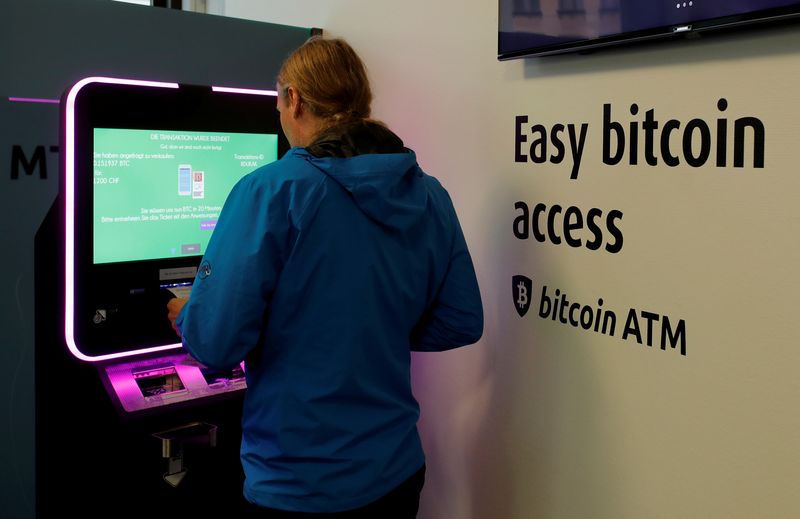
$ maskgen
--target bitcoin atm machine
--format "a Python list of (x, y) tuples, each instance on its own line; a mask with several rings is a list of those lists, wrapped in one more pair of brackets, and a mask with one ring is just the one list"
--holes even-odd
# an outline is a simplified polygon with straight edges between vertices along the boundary
[(246, 386), (243, 365), (224, 371), (208, 369), (188, 356), (167, 319), (166, 303), (172, 297), (189, 295), (195, 275), (227, 195), (236, 182), (254, 169), (277, 159), (289, 146), (282, 133), (276, 108), (277, 92), (111, 78), (91, 77), (72, 85), (62, 98), (61, 188), (58, 201), (37, 237), (37, 314), (55, 316), (44, 328), (37, 323), (36, 357), (37, 423), (37, 516), (74, 511), (87, 518), (125, 509), (149, 514), (209, 512), (224, 504), (230, 509), (241, 499), (242, 475), (238, 457), (241, 402)]

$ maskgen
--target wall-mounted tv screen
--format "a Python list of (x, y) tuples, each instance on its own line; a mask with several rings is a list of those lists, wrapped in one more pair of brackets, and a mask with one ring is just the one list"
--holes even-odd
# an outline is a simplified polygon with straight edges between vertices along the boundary
[(531, 56), (541, 56), (585, 51), (638, 41), (679, 37), (758, 23), (784, 21), (800, 17), (800, 1), (794, 0), (499, 0), (498, 59), (503, 60)]

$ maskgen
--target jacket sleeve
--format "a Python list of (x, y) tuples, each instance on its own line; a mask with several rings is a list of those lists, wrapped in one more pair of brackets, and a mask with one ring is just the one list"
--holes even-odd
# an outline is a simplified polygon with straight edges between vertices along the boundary
[(451, 216), (455, 232), (448, 268), (439, 290), (432, 304), (426, 311), (411, 336), (411, 351), (443, 351), (477, 342), (483, 334), (483, 314), (482, 303), (473, 263), (461, 228), (454, 210), (451, 205)]
[(222, 211), (195, 280), (190, 298), (175, 321), (182, 334), (183, 345), (193, 357), (207, 366), (217, 368), (230, 368), (243, 360), (248, 353), (258, 345), (267, 314), (268, 306), (284, 261), (289, 227), (286, 212), (267, 185), (256, 182), (252, 173), (240, 181), (231, 192)]

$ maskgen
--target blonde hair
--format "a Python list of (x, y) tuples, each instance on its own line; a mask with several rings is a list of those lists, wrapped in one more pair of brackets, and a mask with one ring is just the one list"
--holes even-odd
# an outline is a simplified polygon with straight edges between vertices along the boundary
[(277, 78), (278, 85), (284, 90), (291, 86), (299, 92), (302, 100), (313, 114), (325, 120), (327, 125), (353, 120), (366, 119), (370, 117), (372, 96), (366, 69), (361, 59), (347, 42), (341, 39), (324, 39), (319, 36), (314, 36), (289, 55), (283, 64)]

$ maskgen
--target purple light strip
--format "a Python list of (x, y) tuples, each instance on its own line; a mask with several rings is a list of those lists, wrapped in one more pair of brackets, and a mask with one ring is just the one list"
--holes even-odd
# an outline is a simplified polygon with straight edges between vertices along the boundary
[(17, 102), (38, 103), (59, 104), (61, 100), (55, 99), (34, 98), (14, 97), (9, 97), (8, 100), (12, 102)]
[(75, 104), (78, 93), (85, 86), (92, 83), (103, 83), (132, 85), (159, 88), (180, 88), (177, 83), (158, 82), (102, 77), (89, 77), (78, 82), (70, 90), (67, 97), (65, 120), (65, 176), (65, 300), (65, 340), (71, 353), (80, 360), (94, 362), (170, 349), (179, 348), (181, 343), (98, 356), (88, 356), (81, 352), (75, 342), (74, 329), (74, 322), (75, 310), (74, 305), (75, 283), (74, 277), (75, 265), (75, 227), (74, 213), (76, 204), (75, 197), (75, 169), (74, 165), (75, 155)]
[(212, 92), (221, 92), (230, 93), (245, 94), (256, 95), (273, 96), (277, 97), (278, 94), (277, 91), (271, 90), (266, 90), (248, 89), (216, 86), (212, 86)]

